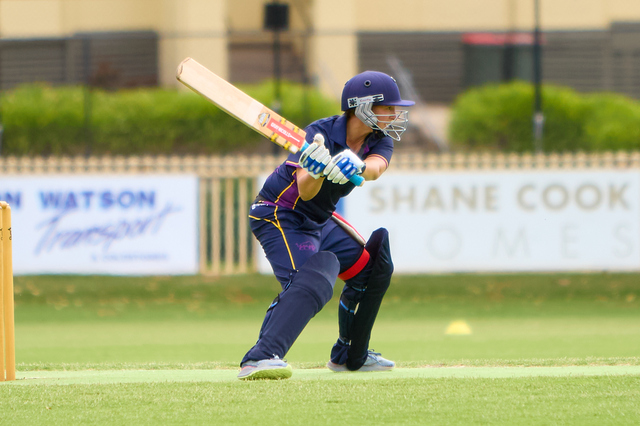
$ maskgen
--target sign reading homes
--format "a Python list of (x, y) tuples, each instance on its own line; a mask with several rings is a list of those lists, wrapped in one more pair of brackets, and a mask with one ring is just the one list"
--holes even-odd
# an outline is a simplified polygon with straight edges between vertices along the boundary
[(590, 171), (569, 171), (445, 173), (414, 175), (388, 173), (378, 181), (368, 182), (345, 199), (345, 216), (365, 237), (381, 225), (389, 229), (396, 272), (512, 271), (640, 270), (640, 174), (636, 171)]
[(62, 273), (111, 274), (197, 274), (197, 178), (193, 176), (121, 176), (17, 177), (0, 177), (0, 197), (12, 205), (14, 236), (14, 273), (19, 274)]

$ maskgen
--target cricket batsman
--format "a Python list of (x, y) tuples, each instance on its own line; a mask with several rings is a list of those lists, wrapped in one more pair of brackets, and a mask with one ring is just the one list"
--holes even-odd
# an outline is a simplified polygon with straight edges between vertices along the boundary
[(402, 99), (395, 80), (387, 74), (375, 71), (365, 71), (350, 79), (344, 86), (341, 102), (343, 114), (317, 120), (305, 129), (309, 145), (305, 150), (290, 155), (267, 179), (251, 207), (249, 216), (252, 231), (264, 250), (282, 290), (268, 308), (256, 343), (242, 359), (238, 379), (274, 379), (289, 378), (292, 374), (291, 366), (283, 359), (306, 325), (332, 297), (337, 277), (345, 282), (339, 305), (339, 336), (331, 351), (327, 367), (334, 371), (381, 371), (394, 369), (395, 364), (369, 348), (370, 335), (382, 300), (389, 286), (393, 271), (388, 232), (384, 227), (374, 231), (366, 243), (356, 238), (346, 222), (335, 220), (334, 213), (338, 201), (349, 194), (356, 186), (348, 180), (356, 173), (368, 181), (377, 180), (387, 169), (393, 153), (394, 141), (399, 141), (408, 124), (408, 111), (398, 107), (411, 107), (415, 102)]

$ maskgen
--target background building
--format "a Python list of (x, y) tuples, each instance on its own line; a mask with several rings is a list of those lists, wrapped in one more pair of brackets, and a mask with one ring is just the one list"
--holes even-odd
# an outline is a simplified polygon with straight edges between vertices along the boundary
[[(74, 84), (86, 82), (105, 87), (128, 87), (146, 85), (175, 86), (175, 66), (186, 56), (192, 56), (233, 82), (252, 82), (272, 77), (274, 73), (274, 32), (264, 29), (265, 0), (0, 0), (0, 89), (8, 89), (23, 82), (46, 81), (56, 84)], [(329, 94), (338, 95), (345, 80), (358, 71), (376, 69), (389, 72), (413, 84), (415, 95), (430, 103), (450, 103), (467, 85), (531, 76), (531, 34), (534, 24), (534, 0), (405, 0), (393, 3), (380, 0), (283, 0), (289, 9), (287, 30), (279, 32), (282, 78), (315, 84)], [(612, 90), (640, 98), (640, 3), (636, 0), (539, 0), (544, 33), (543, 72), (545, 82), (567, 85), (583, 91)]]

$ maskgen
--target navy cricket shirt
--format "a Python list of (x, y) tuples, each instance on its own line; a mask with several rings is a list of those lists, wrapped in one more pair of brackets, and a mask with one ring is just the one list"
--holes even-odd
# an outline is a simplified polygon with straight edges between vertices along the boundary
[[(306, 201), (300, 200), (295, 174), (300, 167), (298, 163), (300, 152), (294, 154), (290, 154), (286, 161), (279, 165), (267, 179), (259, 194), (261, 198), (279, 205), (302, 213), (315, 222), (322, 223), (329, 219), (336, 208), (338, 200), (347, 195), (354, 189), (355, 185), (349, 181), (343, 185), (335, 184), (327, 180), (324, 181), (319, 192), (313, 199)], [(346, 128), (347, 120), (346, 115), (338, 115), (322, 119), (310, 124), (305, 130), (307, 143), (312, 143), (315, 134), (322, 133), (325, 138), (325, 145), (329, 150), (332, 156), (339, 153), (348, 148), (346, 141)], [(388, 165), (391, 159), (393, 148), (393, 140), (379, 132), (368, 135), (358, 155), (361, 159), (365, 159), (370, 156), (378, 156), (385, 160)]]

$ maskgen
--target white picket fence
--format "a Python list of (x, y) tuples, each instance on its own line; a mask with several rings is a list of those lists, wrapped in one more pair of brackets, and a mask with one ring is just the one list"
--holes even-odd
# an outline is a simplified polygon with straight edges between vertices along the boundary
[[(101, 157), (0, 157), (0, 175), (111, 174), (152, 174), (193, 173), (200, 177), (199, 213), (200, 221), (200, 272), (209, 275), (226, 275), (250, 272), (254, 270), (253, 252), (255, 248), (247, 220), (248, 208), (256, 193), (256, 177), (270, 173), (285, 158), (285, 154), (278, 156), (179, 156)], [(543, 154), (529, 154), (475, 153), (465, 154), (399, 153), (394, 156), (390, 170), (426, 173), (446, 170), (457, 171), (520, 169), (524, 170), (577, 169), (640, 169), (640, 156), (640, 152)]]
[[(173, 156), (91, 157), (0, 157), (0, 173), (13, 174), (101, 173), (195, 173), (204, 178), (220, 178), (253, 177), (270, 171), (286, 157), (283, 155), (239, 156)], [(529, 169), (634, 168), (640, 167), (640, 151), (628, 152), (622, 151), (591, 154), (581, 152), (577, 153), (549, 154), (458, 153), (454, 154), (446, 153), (398, 153), (393, 156), (393, 168), (397, 170), (409, 170), (427, 171), (432, 170)]]

